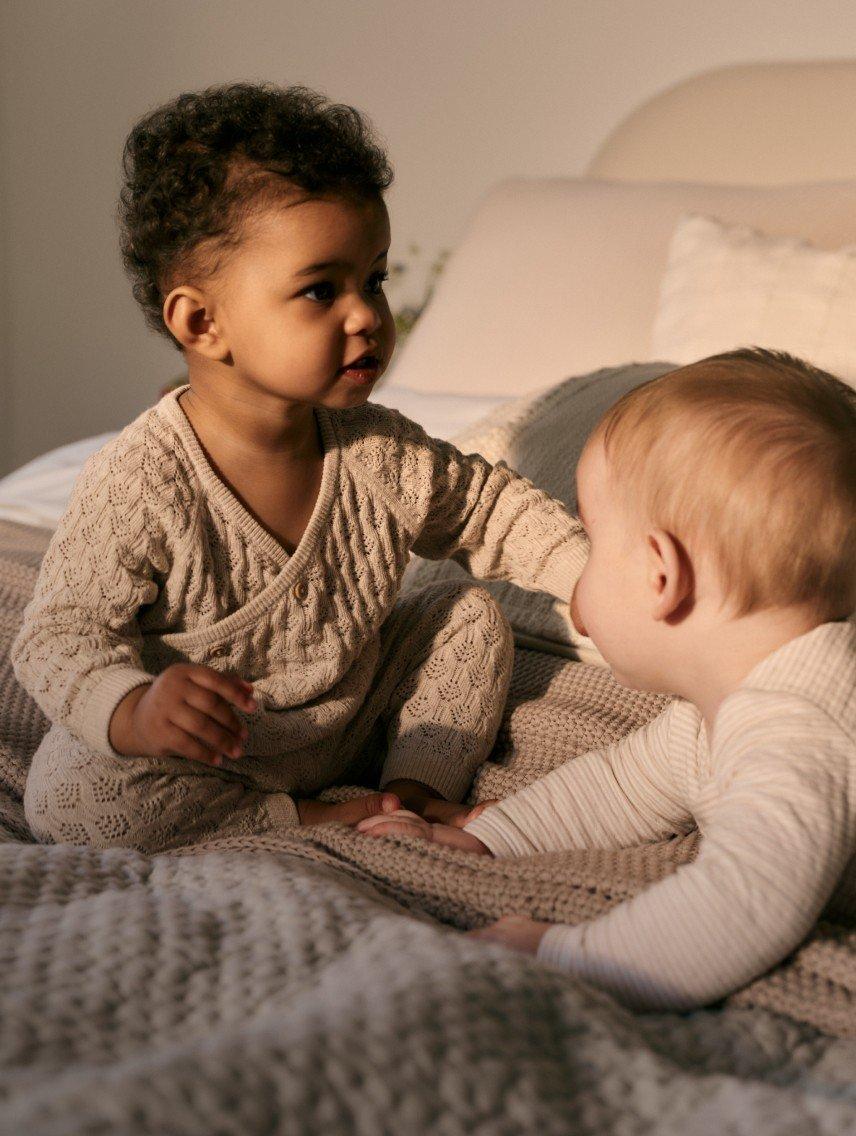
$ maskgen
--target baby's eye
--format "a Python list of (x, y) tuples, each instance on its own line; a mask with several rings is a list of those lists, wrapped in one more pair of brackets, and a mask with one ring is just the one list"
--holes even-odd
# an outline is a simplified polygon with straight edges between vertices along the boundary
[(312, 285), (306, 289), (302, 294), (311, 300), (318, 303), (330, 302), (334, 299), (335, 293), (335, 288), (332, 282), (328, 281), (323, 281)]
[(369, 279), (367, 286), (367, 291), (372, 294), (377, 295), (382, 293), (384, 284), (388, 279), (389, 275), (387, 271), (380, 271), (373, 274)]

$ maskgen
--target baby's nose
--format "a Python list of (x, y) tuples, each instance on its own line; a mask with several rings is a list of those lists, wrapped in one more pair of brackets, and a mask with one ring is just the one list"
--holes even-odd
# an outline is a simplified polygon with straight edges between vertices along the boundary
[(356, 298), (348, 312), (345, 321), (345, 333), (352, 336), (374, 334), (381, 325), (382, 321), (380, 314), (372, 304), (360, 298)]

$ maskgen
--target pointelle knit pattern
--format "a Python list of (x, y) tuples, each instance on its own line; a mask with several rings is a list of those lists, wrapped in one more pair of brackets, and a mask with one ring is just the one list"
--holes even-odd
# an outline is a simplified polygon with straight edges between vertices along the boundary
[[(378, 405), (317, 415), (325, 459), (321, 487), (311, 520), (291, 556), (215, 474), (179, 402), (184, 386), (161, 399), (87, 462), (42, 564), (34, 595), (11, 653), (17, 677), (56, 726), (37, 762), (39, 827), (44, 838), (91, 843), (125, 842), (150, 849), (172, 846), (180, 836), (180, 822), (165, 824), (162, 843), (142, 843), (133, 837), (184, 802), (196, 831), (200, 817), (241, 815), (236, 832), (297, 822), (291, 794), (310, 795), (342, 778), (373, 723), (361, 718), (392, 648), (385, 640), (411, 550), (423, 557), (454, 557), (477, 577), (508, 578), (567, 600), (585, 561), (588, 546), (582, 529), (561, 504), (509, 469), (431, 438), (413, 422)], [(461, 796), (494, 738), (511, 661), (508, 629), (489, 596), (459, 590), (461, 601), (446, 617), (454, 638), (443, 637), (442, 619), (431, 622), (431, 604), (410, 602), (408, 619), (396, 614), (400, 640), (422, 619), (422, 631), (404, 653), (425, 662), (395, 708), (401, 720), (380, 776), (381, 783), (403, 776), (426, 782), (448, 797)], [(144, 775), (111, 747), (107, 730), (114, 709), (127, 693), (175, 662), (193, 662), (236, 673), (253, 684), (259, 711), (239, 714), (250, 732), (243, 759), (223, 771), (166, 758), (159, 770), (148, 758)], [(271, 794), (264, 809), (240, 797), (239, 786)], [(450, 745), (449, 731), (456, 730), (473, 744)], [(134, 795), (147, 815), (136, 823)], [(481, 687), (487, 701), (472, 696)]]

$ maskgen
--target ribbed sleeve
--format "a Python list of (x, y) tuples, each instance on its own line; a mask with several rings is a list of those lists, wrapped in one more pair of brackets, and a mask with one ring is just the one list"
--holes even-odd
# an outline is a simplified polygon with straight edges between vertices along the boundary
[(698, 858), (596, 920), (576, 926), (554, 926), (541, 938), (538, 959), (601, 987), (635, 1009), (684, 1009), (709, 1003), (743, 986), (781, 960), (803, 939), (847, 873), (856, 871), (856, 627), (843, 621), (824, 625), (789, 642), (760, 663), (719, 708), (710, 745), (699, 712), (687, 702), (677, 702), (652, 723), (608, 749), (579, 757), (484, 813), (465, 827), (499, 856), (520, 856), (565, 848), (612, 847), (658, 839), (695, 821), (703, 835)]
[(796, 722), (793, 706), (778, 705), (787, 717), (764, 716), (766, 738), (735, 747), (729, 773), (716, 790), (710, 788), (701, 806), (704, 836), (698, 859), (593, 922), (570, 928), (553, 927), (542, 942), (538, 957), (610, 991), (631, 1007), (642, 1009), (684, 1009), (709, 1003), (748, 983), (788, 954), (806, 935), (830, 897), (856, 843), (853, 760), (842, 739), (819, 714), (808, 711)]
[(515, 857), (574, 848), (620, 847), (660, 839), (677, 832), (688, 831), (693, 824), (685, 781), (673, 760), (670, 737), (673, 720), (696, 716), (688, 704), (676, 703), (650, 723), (607, 749), (594, 751), (569, 762), (510, 797), (489, 808), (464, 827), (499, 857)]

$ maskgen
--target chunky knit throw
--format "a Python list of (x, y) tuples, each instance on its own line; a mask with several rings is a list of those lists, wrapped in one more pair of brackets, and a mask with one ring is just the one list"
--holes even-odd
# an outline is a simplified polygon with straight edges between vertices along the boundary
[[(30, 843), (20, 802), (27, 764), (48, 723), (14, 679), (6, 653), (20, 622), (49, 533), (0, 522), (0, 948), (5, 967), (0, 1002), (0, 1134), (222, 1134), (409, 1132), (562, 1134), (732, 1132), (743, 1136), (856, 1132), (856, 930), (825, 924), (783, 965), (715, 1009), (685, 1015), (632, 1015), (605, 996), (519, 955), (467, 939), (455, 932), (512, 911), (572, 923), (602, 912), (694, 855), (695, 837), (625, 850), (541, 856), (519, 861), (478, 858), (413, 841), (379, 841), (336, 825), (250, 839), (231, 839), (159, 856)], [(604, 670), (520, 649), (498, 745), (476, 784), (474, 798), (506, 795), (567, 758), (617, 738), (659, 712), (664, 700), (618, 689)]]

